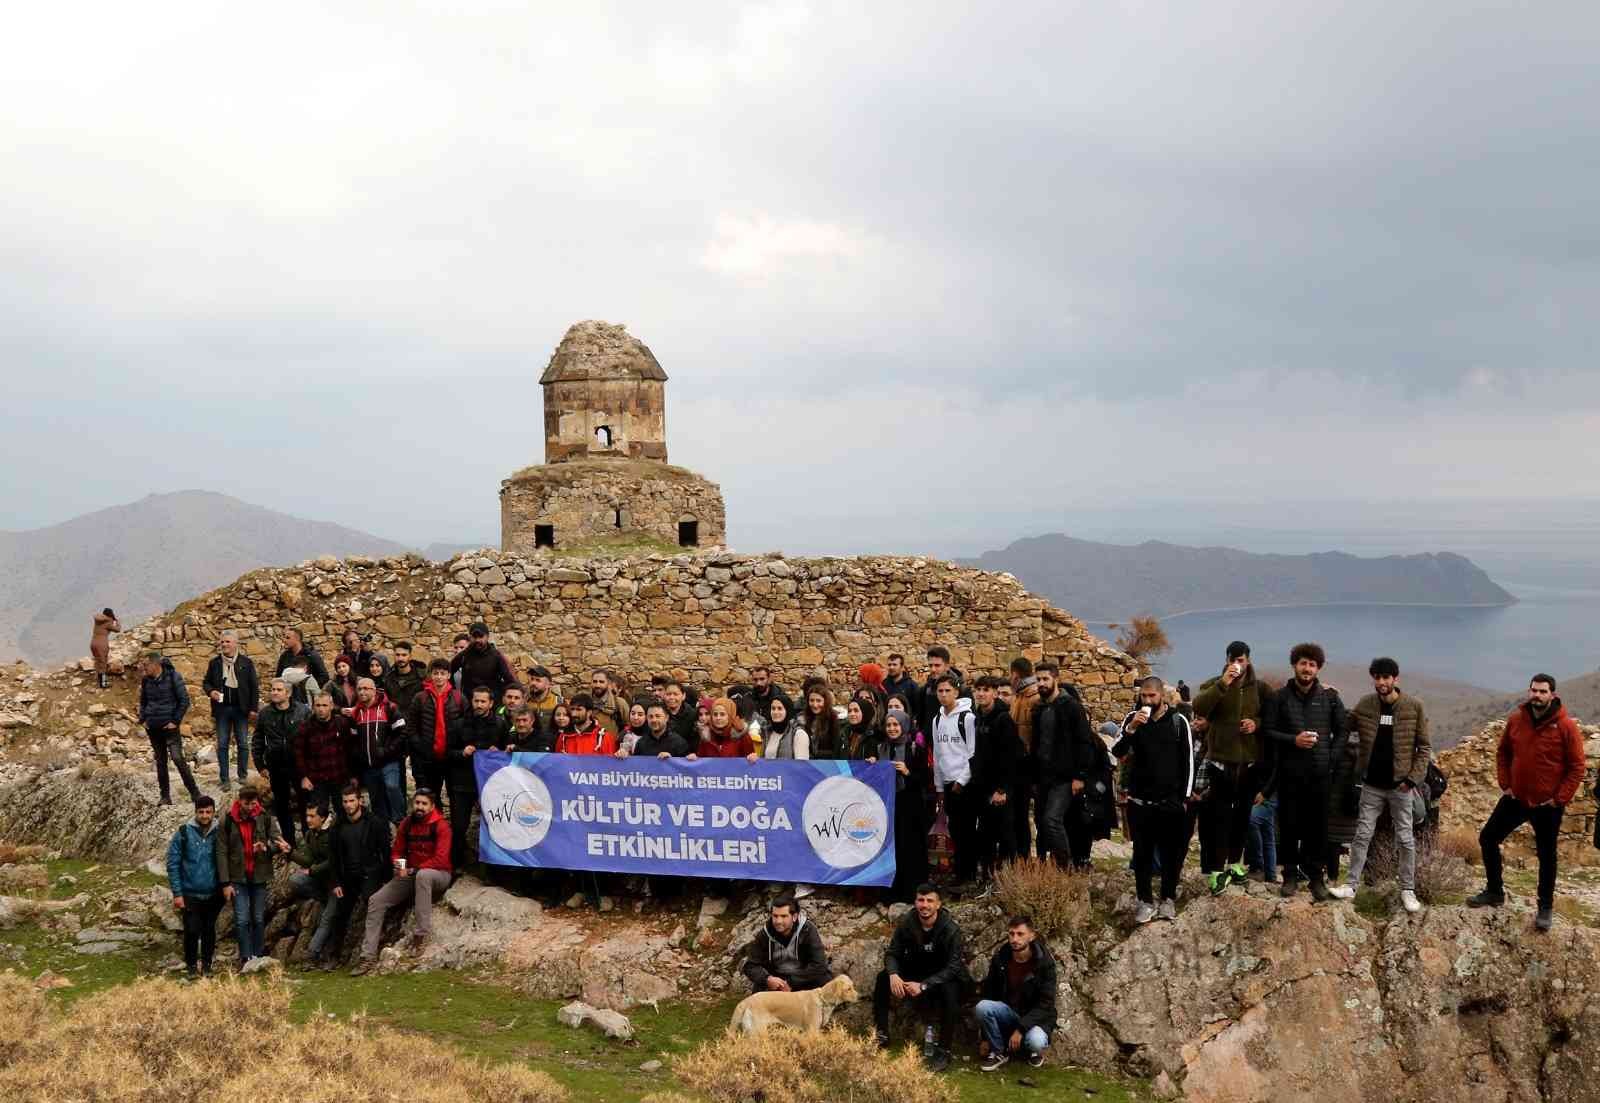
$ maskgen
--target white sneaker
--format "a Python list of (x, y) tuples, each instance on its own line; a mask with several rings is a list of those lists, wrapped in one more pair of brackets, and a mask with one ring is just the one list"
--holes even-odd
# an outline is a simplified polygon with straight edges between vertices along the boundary
[(1404, 889), (1401, 893), (1401, 900), (1404, 910), (1408, 913), (1414, 914), (1423, 910), (1423, 906), (1413, 891)]
[(1342, 900), (1350, 900), (1354, 898), (1356, 894), (1356, 890), (1348, 884), (1339, 884), (1328, 888), (1329, 894), (1333, 897)]
[(1142, 925), (1147, 924), (1156, 918), (1157, 911), (1155, 905), (1141, 901), (1137, 907), (1134, 918), (1135, 925)]

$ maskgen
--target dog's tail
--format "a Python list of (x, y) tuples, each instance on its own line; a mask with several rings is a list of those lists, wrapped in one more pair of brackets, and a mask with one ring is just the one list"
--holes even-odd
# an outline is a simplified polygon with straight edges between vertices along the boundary
[(746, 1007), (743, 1011), (738, 1021), (738, 1032), (748, 1035), (756, 1032), (756, 1026), (752, 1010)]

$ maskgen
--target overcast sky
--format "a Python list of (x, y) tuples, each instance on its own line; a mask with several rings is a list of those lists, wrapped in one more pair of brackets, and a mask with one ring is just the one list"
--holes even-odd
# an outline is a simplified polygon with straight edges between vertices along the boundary
[(1435, 3), (651, 4), (343, 3), (32, 5), (0, 39), (0, 528), (31, 528), (158, 491), (200, 487), (406, 541), (498, 539), (498, 480), (543, 455), (538, 375), (568, 324), (591, 316), (627, 324), (667, 369), (670, 455), (723, 484), (735, 546), (809, 551), (986, 547), (1115, 512), (1131, 500), (1204, 516), (1220, 502), (1299, 519), (1322, 501), (1600, 497), (1600, 63), (1600, 5)]

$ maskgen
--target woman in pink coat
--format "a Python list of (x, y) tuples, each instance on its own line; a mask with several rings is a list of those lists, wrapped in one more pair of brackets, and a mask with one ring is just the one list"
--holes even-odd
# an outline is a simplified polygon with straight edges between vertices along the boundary
[(93, 631), (90, 648), (96, 671), (99, 688), (104, 689), (108, 687), (109, 656), (109, 634), (122, 631), (119, 621), (111, 608), (107, 607), (93, 616)]

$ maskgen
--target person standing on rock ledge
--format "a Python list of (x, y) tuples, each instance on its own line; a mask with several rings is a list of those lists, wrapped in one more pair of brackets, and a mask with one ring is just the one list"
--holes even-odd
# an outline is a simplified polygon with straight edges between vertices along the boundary
[(1375, 658), (1368, 668), (1376, 691), (1360, 700), (1351, 713), (1351, 722), (1359, 742), (1356, 776), (1361, 784), (1359, 819), (1352, 845), (1347, 882), (1329, 890), (1338, 899), (1353, 899), (1356, 893), (1380, 816), (1387, 807), (1400, 856), (1398, 873), (1403, 909), (1409, 913), (1419, 912), (1422, 906), (1415, 893), (1416, 852), (1413, 825), (1413, 790), (1423, 784), (1431, 752), (1427, 718), (1421, 701), (1401, 692), (1399, 685), (1400, 667), (1392, 657)]
[(1556, 679), (1542, 672), (1531, 679), (1528, 700), (1509, 716), (1497, 749), (1497, 777), (1503, 794), (1479, 835), (1487, 886), (1467, 901), (1468, 907), (1502, 906), (1505, 901), (1500, 844), (1523, 823), (1532, 822), (1539, 864), (1536, 929), (1547, 932), (1553, 924), (1553, 901), (1557, 872), (1557, 843), (1564, 810), (1576, 794), (1586, 772), (1584, 743), (1578, 725), (1566, 711), (1556, 692)]
[[(1187, 718), (1167, 703), (1164, 681), (1153, 674), (1139, 683), (1139, 706), (1124, 718), (1118, 743), (1110, 751), (1115, 758), (1132, 757), (1128, 795), (1133, 832), (1133, 860), (1138, 900), (1134, 923), (1142, 925), (1154, 919), (1176, 920), (1176, 891), (1194, 823), (1190, 809), (1196, 773), (1193, 736)], [(1154, 857), (1160, 859), (1161, 897), (1158, 910), (1151, 887)]]
[(231, 792), (229, 769), (230, 748), (236, 749), (237, 778), (242, 784), (248, 776), (251, 727), (256, 723), (260, 696), (257, 674), (252, 659), (240, 653), (237, 633), (230, 629), (221, 633), (217, 654), (210, 660), (202, 685), (211, 702), (211, 712), (215, 727), (218, 770), (223, 793)]
[(169, 757), (176, 767), (193, 801), (197, 801), (201, 795), (182, 750), (181, 723), (190, 706), (190, 699), (182, 677), (174, 668), (170, 661), (157, 652), (150, 652), (142, 657), (142, 677), (137, 717), (145, 727), (154, 755), (161, 805), (172, 804), (168, 767)]
[(1209, 843), (1210, 854), (1202, 853), (1202, 870), (1207, 872), (1208, 889), (1216, 896), (1231, 883), (1244, 884), (1248, 879), (1243, 860), (1251, 813), (1264, 778), (1260, 722), (1270, 694), (1256, 679), (1248, 643), (1236, 640), (1227, 646), (1225, 667), (1220, 675), (1203, 682), (1193, 702), (1194, 716), (1205, 723), (1206, 757), (1213, 765), (1208, 796), (1199, 813), (1203, 822), (1202, 849)]
[[(317, 650), (304, 642), (303, 635), (298, 628), (286, 628), (282, 638), (284, 648), (277, 661), (275, 674), (280, 677), (303, 657), (309, 675), (319, 687), (328, 682), (329, 674), (326, 666)], [(302, 681), (292, 684), (293, 700), (310, 705), (309, 693)]]
[(1281, 857), (1285, 870), (1280, 896), (1287, 898), (1296, 895), (1303, 869), (1310, 879), (1310, 891), (1317, 903), (1332, 899), (1326, 883), (1327, 837), (1333, 756), (1345, 753), (1349, 719), (1337, 691), (1320, 683), (1319, 674), (1326, 661), (1324, 649), (1316, 643), (1300, 643), (1291, 650), (1290, 663), (1295, 675), (1272, 699), (1264, 727), (1277, 752), (1281, 818)]
[(123, 631), (112, 608), (107, 607), (94, 615), (90, 650), (96, 671), (98, 688), (103, 690), (108, 688), (110, 634)]

